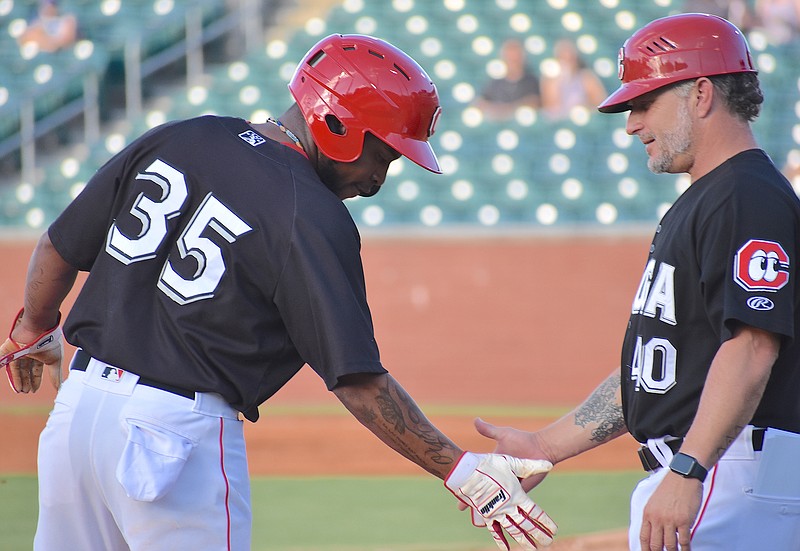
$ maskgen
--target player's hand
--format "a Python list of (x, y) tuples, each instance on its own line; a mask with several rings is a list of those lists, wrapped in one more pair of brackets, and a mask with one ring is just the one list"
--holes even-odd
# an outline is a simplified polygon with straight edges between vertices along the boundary
[[(498, 427), (479, 418), (475, 418), (474, 424), (477, 432), (486, 437), (495, 440), (495, 446), (494, 453), (526, 458), (541, 458), (553, 462), (553, 460), (545, 455), (539, 445), (534, 433), (523, 431), (509, 427)], [(541, 472), (520, 481), (524, 491), (528, 492), (539, 484), (546, 476), (548, 472)], [(472, 523), (478, 527), (481, 517), (472, 509)], [(466, 504), (459, 502), (457, 507), (462, 510), (468, 508)]]
[(40, 386), (45, 368), (54, 387), (58, 390), (62, 381), (62, 361), (63, 357), (62, 334), (59, 324), (52, 328), (38, 335), (26, 331), (20, 324), (24, 311), (20, 311), (14, 320), (8, 338), (0, 347), (0, 367), (5, 367), (7, 376), (12, 389), (17, 393), (36, 392)]
[(691, 547), (691, 529), (698, 515), (702, 499), (703, 485), (699, 480), (685, 478), (673, 473), (668, 473), (650, 498), (644, 509), (640, 539), (642, 549), (660, 549), (690, 551)]
[(557, 526), (549, 516), (529, 498), (519, 483), (519, 479), (550, 470), (553, 466), (549, 461), (523, 459), (497, 454), (477, 454), (465, 452), (445, 480), (445, 486), (460, 500), (472, 508), (477, 514), (473, 513), (473, 523), (477, 526), (486, 526), (500, 549), (508, 551), (510, 547), (505, 533), (511, 535), (523, 549), (530, 551), (551, 544), (557, 531)]

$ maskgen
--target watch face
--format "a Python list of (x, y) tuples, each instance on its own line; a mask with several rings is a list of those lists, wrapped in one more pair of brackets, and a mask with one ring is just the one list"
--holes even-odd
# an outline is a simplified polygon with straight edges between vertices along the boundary
[(670, 464), (670, 470), (688, 478), (694, 478), (703, 482), (705, 479), (708, 471), (695, 459), (688, 455), (681, 453), (674, 454), (674, 456)]
[(687, 455), (680, 454), (676, 454), (670, 464), (670, 468), (675, 472), (684, 476), (688, 476), (692, 468), (692, 467), (696, 462)]

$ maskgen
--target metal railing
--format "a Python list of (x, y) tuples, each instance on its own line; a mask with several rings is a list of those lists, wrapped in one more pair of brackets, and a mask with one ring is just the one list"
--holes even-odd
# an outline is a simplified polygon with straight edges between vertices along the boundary
[[(223, 16), (204, 25), (202, 6), (196, 5), (186, 10), (184, 21), (184, 38), (160, 51), (143, 57), (141, 35), (133, 34), (125, 39), (122, 56), (125, 82), (125, 117), (132, 120), (140, 116), (143, 108), (143, 85), (146, 79), (169, 65), (185, 60), (187, 85), (191, 86), (201, 79), (204, 68), (204, 46), (231, 33), (241, 33), (246, 50), (256, 47), (262, 39), (264, 30), (261, 14), (271, 6), (276, 6), (281, 0), (236, 0), (228, 8)], [(19, 122), (19, 130), (0, 141), (0, 160), (8, 156), (18, 154), (21, 180), (30, 184), (36, 184), (37, 141), (54, 131), (82, 116), (83, 139), (86, 144), (92, 145), (101, 138), (100, 87), (103, 72), (95, 70), (90, 70), (76, 78), (82, 78), (81, 91), (78, 97), (37, 118), (35, 103), (46, 91), (26, 97), (19, 104), (15, 115)]]

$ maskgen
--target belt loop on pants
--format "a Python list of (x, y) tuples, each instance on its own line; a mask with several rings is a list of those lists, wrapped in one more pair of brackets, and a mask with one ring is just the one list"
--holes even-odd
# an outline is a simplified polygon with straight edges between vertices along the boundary
[[(660, 469), (662, 465), (647, 445), (642, 445), (638, 450), (638, 454), (644, 470), (648, 472), (654, 472)], [(764, 436), (766, 432), (767, 428), (759, 427), (752, 428), (752, 436), (749, 441), (752, 445), (752, 450), (757, 452), (763, 449)], [(683, 438), (679, 438), (663, 442), (675, 453), (678, 452), (683, 442)]]
[[(139, 384), (167, 392), (193, 400), (195, 399), (195, 392), (184, 389), (147, 378), (139, 376), (138, 383)], [(92, 357), (82, 349), (78, 348), (75, 353), (72, 362), (70, 366), (70, 370), (83, 371), (85, 372)]]
[[(662, 466), (655, 454), (651, 451), (647, 445), (642, 445), (638, 450), (638, 454), (644, 470), (648, 472), (654, 472), (661, 468)], [(684, 439), (672, 439), (674, 440), (664, 441), (664, 444), (669, 447), (673, 454), (677, 453), (681, 446)]]
[(763, 447), (764, 439), (767, 429), (763, 427), (754, 427), (752, 433), (752, 441), (753, 451), (762, 451)]

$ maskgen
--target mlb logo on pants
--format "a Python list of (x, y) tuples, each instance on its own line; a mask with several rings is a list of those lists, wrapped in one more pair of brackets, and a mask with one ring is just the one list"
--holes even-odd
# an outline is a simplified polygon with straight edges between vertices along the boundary
[(122, 369), (110, 366), (105, 366), (102, 374), (100, 378), (113, 382), (120, 382), (124, 373)]

